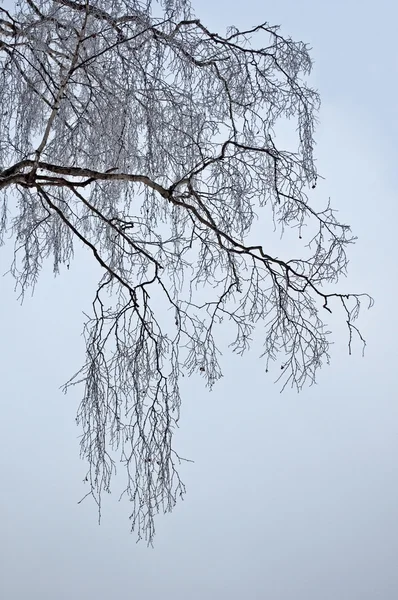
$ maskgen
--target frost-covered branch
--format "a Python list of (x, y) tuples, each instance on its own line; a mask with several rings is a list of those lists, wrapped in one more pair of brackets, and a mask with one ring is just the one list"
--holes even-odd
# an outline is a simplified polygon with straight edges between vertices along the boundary
[[(195, 16), (186, 0), (163, 0), (161, 15), (155, 16), (150, 3), (133, 0), (21, 0), (15, 13), (0, 9), (0, 239), (12, 232), (16, 244), (11, 271), (23, 293), (38, 280), (43, 262), (52, 257), (55, 274), (72, 260), (76, 243), (87, 248), (103, 271), (85, 327), (86, 362), (65, 387), (79, 383), (85, 388), (77, 419), (83, 430), (81, 453), (88, 463), (87, 481), (101, 511), (101, 494), (109, 489), (118, 459), (126, 469), (125, 495), (132, 501), (132, 524), (139, 536), (153, 542), (155, 514), (172, 509), (185, 490), (178, 473), (179, 457), (171, 444), (181, 405), (179, 377), (198, 372), (210, 387), (221, 377), (218, 344), (220, 325), (226, 325), (234, 352), (246, 352), (259, 323), (263, 332), (265, 370), (278, 369), (276, 378), (298, 389), (314, 382), (318, 368), (329, 361), (330, 336), (323, 319), (337, 306), (344, 308), (350, 348), (354, 334), (363, 340), (355, 322), (363, 296), (337, 291), (335, 287), (348, 264), (346, 248), (355, 241), (348, 226), (339, 222), (330, 204), (318, 209), (312, 195), (318, 178), (313, 155), (318, 94), (304, 82), (312, 67), (307, 45), (281, 36), (279, 29), (264, 23), (242, 32), (232, 27), (224, 34), (213, 32)], [(298, 228), (297, 258), (274, 256), (265, 239), (254, 239), (253, 224), (257, 217), (270, 220), (281, 234), (288, 227)], [(280, 148), (275, 132), (278, 121), (292, 118), (296, 141), (290, 150)], [(283, 366), (274, 364), (279, 354)]]

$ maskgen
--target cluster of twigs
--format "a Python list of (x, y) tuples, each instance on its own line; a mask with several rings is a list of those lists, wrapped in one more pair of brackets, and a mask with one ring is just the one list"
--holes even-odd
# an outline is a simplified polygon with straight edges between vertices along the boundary
[[(319, 98), (301, 79), (312, 69), (307, 46), (282, 37), (278, 29), (265, 23), (244, 32), (231, 28), (224, 36), (213, 32), (194, 17), (187, 1), (164, 0), (162, 18), (154, 18), (150, 5), (132, 0), (21, 0), (13, 14), (0, 7), (0, 157), (1, 235), (11, 231), (15, 239), (15, 257), (11, 269), (22, 293), (36, 282), (44, 260), (52, 256), (55, 274), (72, 260), (75, 243), (82, 242), (103, 270), (85, 328), (86, 363), (64, 388), (80, 382), (85, 387), (77, 418), (83, 430), (81, 453), (88, 461), (87, 481), (100, 509), (102, 491), (109, 491), (117, 453), (128, 475), (125, 493), (132, 502), (132, 523), (139, 536), (153, 542), (155, 513), (171, 510), (185, 489), (176, 470), (180, 459), (172, 447), (173, 432), (178, 422), (180, 406), (179, 379), (182, 373), (200, 372), (210, 387), (221, 375), (217, 346), (217, 328), (224, 320), (232, 333), (232, 350), (242, 353), (248, 348), (255, 328), (260, 322), (264, 329), (264, 360), (268, 370), (279, 352), (283, 354), (282, 383), (301, 389), (306, 382), (313, 383), (319, 366), (329, 361), (329, 335), (322, 316), (339, 303), (345, 311), (350, 347), (353, 333), (362, 338), (355, 324), (362, 296), (335, 292), (333, 285), (347, 268), (346, 247), (354, 241), (348, 226), (339, 223), (331, 206), (317, 211), (308, 198), (318, 179), (313, 157), (313, 134)], [(306, 245), (303, 258), (283, 259), (270, 255), (263, 244), (249, 243), (253, 221), (260, 212), (268, 215), (277, 229), (296, 226)], [(280, 118), (294, 118), (299, 136), (294, 152), (277, 149), (274, 128)]]

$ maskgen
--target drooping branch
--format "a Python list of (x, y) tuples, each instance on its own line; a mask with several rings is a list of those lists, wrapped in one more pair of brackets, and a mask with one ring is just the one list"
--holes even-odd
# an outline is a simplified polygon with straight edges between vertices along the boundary
[[(313, 156), (318, 94), (302, 81), (312, 68), (307, 46), (281, 36), (278, 29), (265, 23), (242, 32), (233, 27), (223, 35), (212, 31), (196, 18), (186, 0), (166, 0), (163, 17), (155, 18), (149, 6), (134, 0), (122, 0), (114, 5), (104, 0), (25, 0), (15, 15), (0, 8), (0, 194), (3, 204), (0, 220), (0, 237), (15, 236), (15, 252), (11, 271), (23, 292), (38, 279), (44, 261), (51, 256), (56, 274), (72, 260), (76, 243), (88, 249), (103, 271), (85, 327), (86, 361), (66, 387), (80, 383), (85, 387), (77, 418), (82, 429), (81, 452), (89, 466), (86, 479), (101, 512), (101, 493), (109, 490), (118, 460), (126, 470), (125, 493), (132, 503), (132, 525), (149, 543), (153, 540), (155, 515), (161, 510), (171, 510), (185, 489), (177, 470), (180, 459), (172, 443), (181, 405), (179, 377), (199, 373), (210, 387), (221, 377), (218, 344), (220, 326), (226, 326), (231, 348), (240, 354), (249, 349), (258, 324), (262, 325), (265, 370), (273, 370), (277, 356), (281, 356), (276, 378), (298, 389), (315, 381), (317, 371), (329, 358), (330, 335), (323, 319), (337, 306), (342, 307), (347, 325), (350, 352), (354, 334), (365, 343), (355, 323), (364, 295), (347, 293), (334, 287), (348, 266), (347, 247), (355, 241), (348, 226), (339, 222), (330, 204), (319, 210), (312, 198), (318, 177)], [(275, 256), (263, 239), (253, 239), (252, 227), (257, 216), (270, 220), (282, 234), (287, 227), (298, 228), (297, 258)], [(293, 119), (292, 150), (280, 149), (274, 127), (281, 118)]]

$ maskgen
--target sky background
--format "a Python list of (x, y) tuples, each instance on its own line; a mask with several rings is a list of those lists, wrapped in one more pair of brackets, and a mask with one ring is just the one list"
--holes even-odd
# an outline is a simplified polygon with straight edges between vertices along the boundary
[[(396, 300), (398, 292), (396, 257), (397, 97), (398, 58), (395, 39), (398, 9), (393, 1), (366, 2), (355, 0), (327, 2), (284, 0), (277, 2), (194, 1), (196, 13), (211, 29), (221, 31), (231, 23), (242, 29), (266, 21), (282, 25), (282, 33), (310, 43), (315, 64), (311, 84), (319, 89), (323, 102), (317, 136), (318, 168), (326, 180), (319, 185), (318, 194), (330, 196), (343, 222), (349, 222), (360, 239), (351, 250), (350, 274), (340, 289), (371, 292), (377, 302), (371, 311), (363, 311), (360, 323), (368, 343), (364, 359), (358, 344), (353, 356), (348, 357), (344, 324), (336, 322), (331, 366), (323, 369), (317, 385), (298, 394), (288, 390), (281, 395), (254, 352), (241, 359), (225, 353), (223, 363), (225, 376), (210, 394), (196, 378), (185, 382), (181, 426), (176, 438), (177, 451), (196, 462), (182, 467), (188, 494), (171, 515), (158, 516), (155, 549), (149, 549), (129, 532), (129, 503), (118, 503), (117, 493), (105, 499), (102, 525), (98, 527), (96, 509), (90, 501), (77, 505), (84, 492), (85, 464), (80, 461), (75, 413), (81, 392), (76, 388), (65, 397), (58, 388), (78, 368), (83, 358), (82, 311), (88, 310), (97, 275), (92, 262), (84, 257), (56, 280), (47, 269), (33, 296), (19, 306), (10, 276), (0, 279), (0, 372), (1, 376), (0, 475), (0, 597), (5, 600), (104, 600), (109, 598), (182, 599), (358, 600), (395, 600), (398, 596), (398, 425)], [(11, 246), (0, 252), (0, 273), (8, 270)], [(294, 242), (287, 242), (285, 254), (294, 253)]]

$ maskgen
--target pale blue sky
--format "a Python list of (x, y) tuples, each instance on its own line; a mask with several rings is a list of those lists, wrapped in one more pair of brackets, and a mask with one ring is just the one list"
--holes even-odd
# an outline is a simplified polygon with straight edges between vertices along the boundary
[[(317, 151), (319, 171), (326, 177), (317, 193), (331, 197), (343, 220), (351, 223), (360, 240), (352, 249), (349, 279), (341, 284), (349, 291), (369, 291), (377, 300), (373, 311), (363, 313), (361, 323), (369, 345), (363, 360), (358, 347), (353, 357), (347, 356), (344, 326), (337, 324), (331, 366), (321, 372), (318, 385), (299, 394), (287, 391), (282, 395), (266, 376), (255, 352), (242, 359), (224, 355), (224, 378), (210, 395), (197, 380), (186, 381), (180, 432), (177, 437), (178, 451), (196, 461), (182, 469), (189, 493), (172, 515), (158, 517), (154, 551), (129, 534), (128, 504), (118, 503), (116, 494), (106, 499), (101, 528), (92, 503), (76, 504), (85, 491), (82, 482), (86, 467), (78, 458), (78, 430), (73, 422), (80, 391), (64, 396), (57, 389), (78, 366), (84, 352), (81, 338), (82, 310), (88, 310), (96, 277), (91, 261), (85, 259), (55, 281), (45, 272), (33, 298), (18, 306), (10, 277), (0, 279), (1, 382), (0, 463), (2, 476), (0, 494), (0, 597), (5, 600), (103, 600), (117, 597), (176, 600), (228, 599), (313, 600), (395, 600), (398, 596), (398, 402), (396, 388), (397, 325), (395, 303), (398, 292), (396, 258), (397, 91), (396, 4), (388, 0), (374, 3), (351, 0), (328, 3), (288, 0), (268, 4), (251, 0), (245, 2), (195, 1), (197, 15), (214, 30), (232, 24), (242, 28), (264, 21), (281, 24), (283, 33), (310, 43), (315, 63), (312, 84), (320, 90), (323, 101)], [(7, 270), (10, 248), (0, 252), (1, 273)]]

